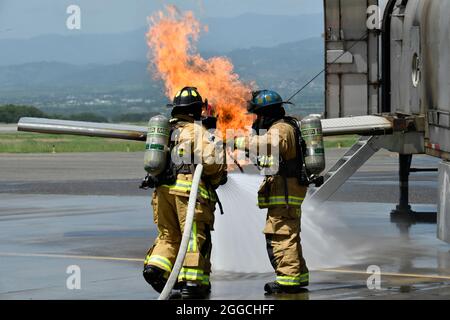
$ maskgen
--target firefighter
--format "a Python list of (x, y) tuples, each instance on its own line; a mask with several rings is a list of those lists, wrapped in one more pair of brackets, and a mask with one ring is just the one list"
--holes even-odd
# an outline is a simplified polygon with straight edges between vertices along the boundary
[[(278, 163), (277, 171), (268, 172), (258, 192), (258, 206), (262, 209), (268, 209), (264, 231), (269, 259), (276, 273), (276, 281), (265, 284), (264, 288), (267, 294), (288, 293), (299, 293), (309, 284), (309, 274), (307, 266), (302, 254), (300, 236), (301, 206), (307, 191), (307, 176), (303, 165), (302, 142), (300, 130), (294, 119), (285, 115), (284, 102), (277, 92), (266, 90), (253, 92), (253, 97), (248, 106), (248, 111), (256, 116), (253, 127), (257, 134), (246, 137), (235, 137), (235, 147), (240, 150), (255, 150), (256, 145), (262, 150), (262, 144), (266, 144), (265, 148), (268, 152), (264, 155), (258, 155), (258, 165), (263, 168), (274, 168), (274, 164)], [(278, 146), (278, 158), (276, 158), (274, 146)]]
[(209, 277), (211, 269), (210, 259), (212, 246), (210, 233), (213, 229), (215, 205), (218, 199), (215, 189), (226, 182), (227, 173), (225, 164), (210, 161), (206, 163), (202, 160), (213, 155), (214, 150), (209, 147), (214, 138), (201, 123), (201, 116), (204, 103), (197, 89), (192, 87), (185, 87), (175, 95), (172, 106), (171, 135), (170, 154), (165, 170), (157, 179), (152, 199), (152, 205), (154, 213), (154, 221), (158, 227), (158, 235), (153, 247), (148, 251), (144, 264), (143, 277), (158, 292), (162, 291), (172, 270), (180, 246), (187, 210), (189, 197), (195, 165), (195, 156), (199, 156), (204, 166), (195, 210), (195, 214), (191, 236), (183, 266), (180, 272), (175, 288), (180, 290), (183, 298), (205, 298), (210, 291), (210, 284)]

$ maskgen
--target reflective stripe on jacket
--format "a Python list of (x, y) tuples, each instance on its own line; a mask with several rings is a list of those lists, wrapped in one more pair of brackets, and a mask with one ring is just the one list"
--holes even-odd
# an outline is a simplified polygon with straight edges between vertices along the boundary
[[(169, 188), (169, 193), (175, 195), (189, 197), (192, 186), (192, 174), (178, 174), (177, 179), (175, 184), (171, 185), (164, 185), (163, 187)], [(217, 196), (215, 190), (211, 187), (208, 188), (204, 183), (200, 183), (198, 191), (198, 196), (205, 199), (215, 202), (217, 201)]]
[[(259, 198), (258, 196), (258, 206), (261, 207), (269, 207), (279, 205), (286, 205), (286, 198), (285, 196), (274, 196), (264, 197), (260, 196)], [(288, 202), (287, 204), (290, 206), (301, 206), (304, 200), (304, 198), (302, 197), (288, 196)]]

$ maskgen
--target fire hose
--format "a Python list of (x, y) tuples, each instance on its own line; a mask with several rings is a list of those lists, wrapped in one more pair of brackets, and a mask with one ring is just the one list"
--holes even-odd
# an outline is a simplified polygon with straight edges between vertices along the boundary
[(183, 264), (191, 235), (192, 227), (194, 218), (195, 208), (199, 186), (200, 181), (203, 169), (203, 165), (199, 163), (196, 167), (193, 177), (192, 185), (190, 194), (189, 199), (187, 212), (182, 239), (178, 253), (172, 270), (165, 286), (158, 299), (159, 300), (168, 300), (179, 275), (181, 268)]

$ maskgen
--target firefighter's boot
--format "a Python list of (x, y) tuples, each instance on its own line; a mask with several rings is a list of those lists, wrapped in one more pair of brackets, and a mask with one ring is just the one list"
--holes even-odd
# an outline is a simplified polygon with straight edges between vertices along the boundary
[(266, 294), (296, 294), (301, 293), (306, 291), (305, 287), (307, 284), (296, 285), (292, 285), (286, 286), (287, 285), (282, 285), (276, 282), (270, 282), (265, 284), (264, 289), (266, 292)]
[(183, 299), (203, 299), (207, 298), (209, 294), (211, 289), (211, 285), (202, 285), (198, 283), (190, 281), (188, 281), (184, 283), (181, 289), (181, 294)]
[(163, 270), (156, 267), (152, 265), (149, 265), (144, 268), (143, 275), (146, 282), (150, 284), (153, 288), (153, 289), (159, 293), (161, 293), (167, 281), (164, 275), (165, 275), (166, 271)]

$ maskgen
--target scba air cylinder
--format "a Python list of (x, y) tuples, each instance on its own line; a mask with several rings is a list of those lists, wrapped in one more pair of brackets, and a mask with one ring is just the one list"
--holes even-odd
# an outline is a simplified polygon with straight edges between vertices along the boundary
[(320, 175), (324, 170), (326, 165), (325, 160), (325, 153), (321, 121), (320, 116), (311, 115), (304, 118), (301, 122), (301, 133), (306, 145), (305, 156), (305, 164), (307, 169), (310, 174), (316, 175)]
[(169, 121), (164, 115), (158, 115), (151, 118), (148, 125), (148, 130), (146, 144), (146, 150), (144, 158), (144, 167), (147, 173), (154, 177), (157, 176), (163, 172), (165, 168), (169, 150), (170, 128)]

